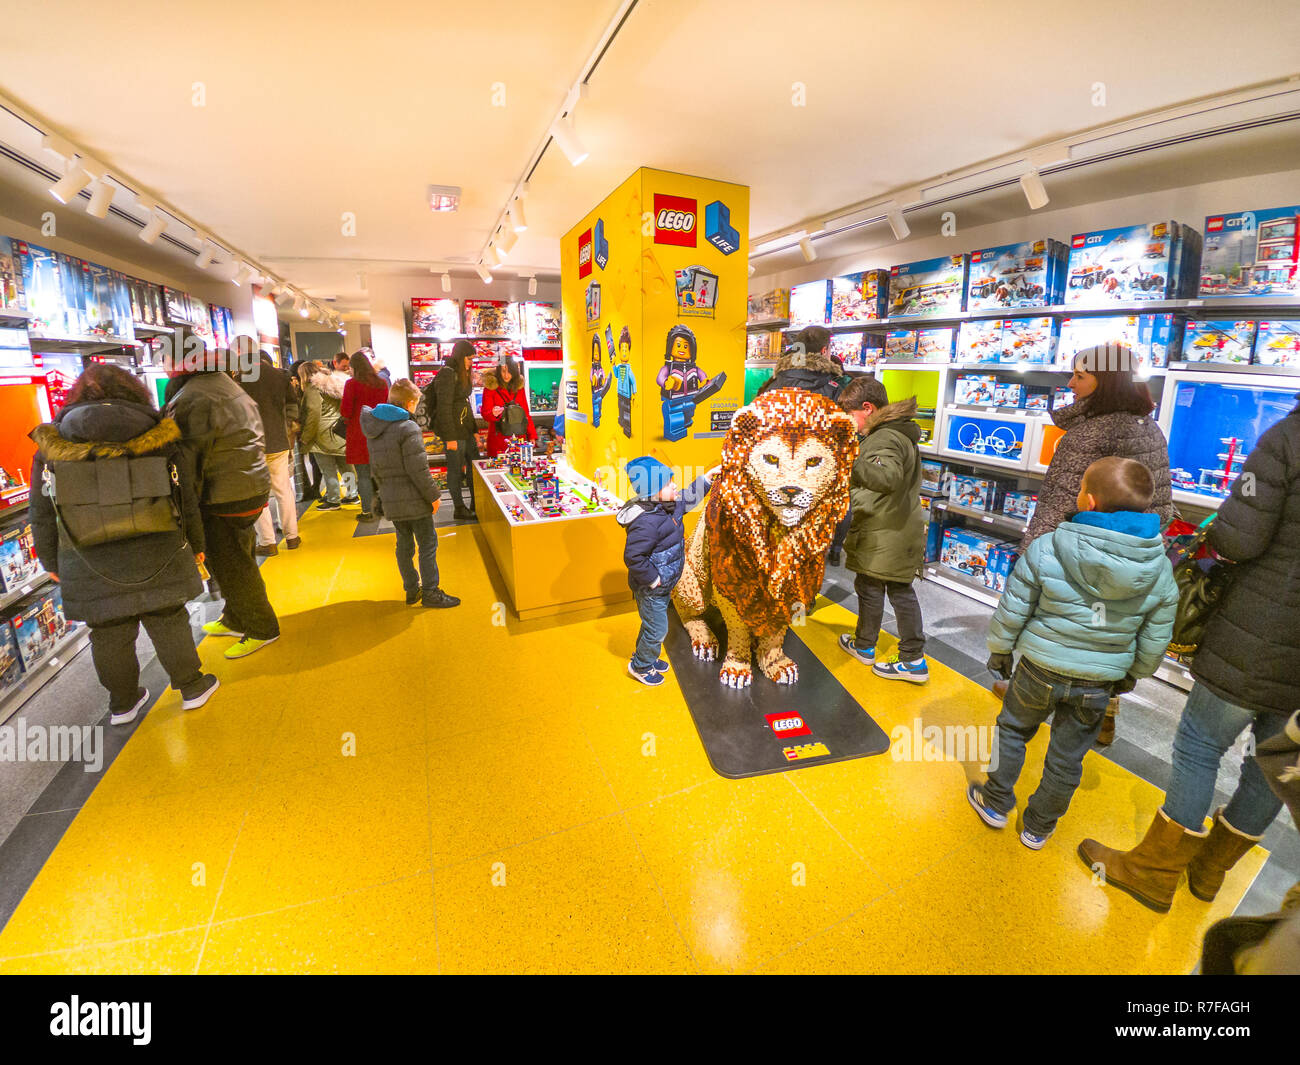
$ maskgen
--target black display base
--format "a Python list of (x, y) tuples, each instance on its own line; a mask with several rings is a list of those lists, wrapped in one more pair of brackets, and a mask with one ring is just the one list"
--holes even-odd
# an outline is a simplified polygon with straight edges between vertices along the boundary
[[(753, 684), (736, 690), (721, 683), (718, 674), (725, 648), (725, 629), (717, 612), (711, 609), (705, 618), (721, 642), (718, 660), (702, 661), (693, 656), (689, 637), (674, 609), (669, 611), (669, 629), (664, 647), (673, 671), (666, 679), (679, 684), (712, 767), (720, 776), (735, 779), (878, 754), (889, 750), (890, 738), (792, 630), (787, 633), (784, 651), (798, 666), (799, 680), (793, 685), (776, 685), (755, 668)], [(800, 718), (807, 733), (777, 735), (767, 717)]]

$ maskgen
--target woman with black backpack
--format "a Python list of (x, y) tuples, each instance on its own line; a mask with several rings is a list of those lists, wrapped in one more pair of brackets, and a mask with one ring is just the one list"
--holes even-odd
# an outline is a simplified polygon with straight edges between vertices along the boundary
[[(469, 341), (457, 340), (443, 367), (425, 391), (426, 408), (432, 407), (431, 419), (434, 432), (443, 440), (446, 449), (448, 485), (454, 506), (453, 517), (458, 520), (470, 520), (476, 517), (471, 462), (479, 457), (475, 437), (475, 420), (470, 404), (472, 385), (470, 361), (476, 351)], [(468, 479), (470, 506), (466, 507), (463, 501), (462, 483)]]
[(487, 447), (488, 457), (495, 457), (503, 453), (512, 438), (523, 438), (535, 443), (538, 435), (530, 414), (524, 380), (515, 363), (508, 357), (502, 359), (494, 371), (485, 374), (481, 412), (488, 424)]
[(202, 673), (185, 603), (203, 592), (198, 567), (204, 560), (205, 539), (197, 498), (179, 457), (181, 435), (176, 423), (153, 409), (143, 381), (110, 363), (89, 366), (73, 385), (67, 404), (51, 422), (38, 426), (30, 435), (39, 448), (33, 462), (30, 513), (36, 549), (43, 566), (61, 586), (65, 616), (89, 624), (93, 662), (101, 684), (109, 691), (111, 724), (131, 723), (149, 699), (149, 691), (139, 686), (139, 666), (135, 649), (138, 627), (143, 624), (173, 687), (180, 691), (184, 710), (201, 707), (218, 687), (217, 677)]

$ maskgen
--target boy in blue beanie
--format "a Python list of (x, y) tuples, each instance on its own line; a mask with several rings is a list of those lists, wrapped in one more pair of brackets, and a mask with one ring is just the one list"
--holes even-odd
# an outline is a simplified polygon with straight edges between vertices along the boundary
[[(979, 817), (992, 828), (1004, 828), (1015, 805), (1014, 787), (1023, 766), (1027, 744), (1050, 716), (1054, 715), (1041, 783), (1025, 807), (1020, 841), (1029, 849), (1041, 849), (1066, 811), (1081, 779), (1083, 757), (1096, 741), (1111, 697), (1133, 690), (1137, 679), (1155, 674), (1171, 637), (1179, 594), (1160, 533), (1160, 515), (1149, 512), (1155, 487), (1150, 471), (1138, 461), (1109, 456), (1092, 463), (1085, 472), (1076, 502), (1079, 512), (1053, 531), (1034, 540), (1016, 565), (990, 624), (988, 669), (1011, 679), (996, 725), (998, 748), (987, 783), (967, 785), (967, 798)], [(1012, 650), (1021, 651), (1020, 661), (1011, 675)]]
[(641, 622), (635, 653), (628, 665), (629, 674), (642, 683), (653, 687), (661, 684), (670, 664), (658, 656), (668, 628), (667, 613), (670, 596), (683, 571), (685, 558), (684, 515), (702, 501), (708, 491), (714, 470), (702, 476), (680, 494), (671, 469), (653, 457), (643, 456), (627, 462), (627, 478), (637, 496), (621, 507), (616, 518), (627, 534), (624, 559), (628, 569), (628, 581), (636, 599)]

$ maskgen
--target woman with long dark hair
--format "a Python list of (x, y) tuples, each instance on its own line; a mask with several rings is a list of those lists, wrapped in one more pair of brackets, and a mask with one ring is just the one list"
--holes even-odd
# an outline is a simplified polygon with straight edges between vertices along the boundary
[[(485, 375), (481, 411), (488, 424), (487, 451), (489, 457), (495, 457), (505, 451), (512, 436), (520, 436), (535, 443), (538, 435), (530, 413), (523, 375), (515, 361), (505, 356), (493, 373)], [(519, 413), (510, 409), (512, 405), (520, 407)], [(510, 430), (522, 428), (522, 433)]]
[[(455, 343), (452, 352), (434, 380), (433, 387), (436, 403), (434, 430), (443, 440), (446, 448), (448, 484), (454, 507), (454, 518), (462, 520), (474, 519), (474, 491), (470, 463), (479, 457), (475, 436), (475, 422), (470, 405), (472, 386), (470, 361), (475, 349), (469, 341), (461, 340)], [(463, 504), (462, 484), (466, 479), (469, 483), (469, 508)]]
[[(216, 677), (202, 673), (185, 603), (203, 592), (197, 565), (204, 561), (205, 536), (196, 493), (180, 453), (181, 435), (176, 423), (153, 409), (145, 383), (127, 371), (111, 364), (93, 364), (80, 374), (58, 416), (31, 432), (39, 449), (33, 461), (30, 511), (36, 550), (43, 566), (61, 585), (65, 617), (88, 623), (96, 676), (108, 692), (111, 724), (129, 724), (149, 700), (149, 692), (140, 686), (136, 642), (139, 626), (143, 624), (173, 687), (181, 693), (183, 709), (202, 707), (219, 684)], [(104, 499), (105, 485), (130, 485), (128, 504), (115, 493)]]
[(370, 473), (368, 448), (360, 423), (361, 407), (374, 407), (387, 401), (388, 385), (376, 372), (364, 351), (357, 351), (350, 357), (349, 366), (351, 377), (344, 387), (340, 405), (341, 417), (347, 421), (345, 459), (355, 469), (362, 509), (358, 521), (373, 522), (379, 515), (378, 502)]

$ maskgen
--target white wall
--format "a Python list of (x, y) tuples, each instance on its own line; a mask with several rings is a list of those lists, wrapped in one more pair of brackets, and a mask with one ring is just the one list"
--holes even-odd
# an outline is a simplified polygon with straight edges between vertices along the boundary
[[(1287, 171), (1169, 189), (1058, 210), (1047, 208), (1012, 219), (963, 230), (960, 200), (951, 207), (957, 218), (958, 231), (950, 237), (913, 232), (906, 241), (816, 261), (773, 273), (762, 274), (762, 259), (754, 264), (760, 272), (749, 280), (749, 292), (753, 294), (866, 269), (885, 268), (900, 264), (1044, 237), (1068, 241), (1073, 233), (1164, 220), (1177, 220), (1203, 232), (1205, 219), (1208, 215), (1300, 203), (1300, 171)], [(884, 222), (876, 230), (889, 231)]]

